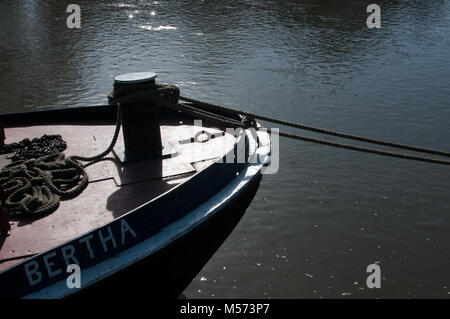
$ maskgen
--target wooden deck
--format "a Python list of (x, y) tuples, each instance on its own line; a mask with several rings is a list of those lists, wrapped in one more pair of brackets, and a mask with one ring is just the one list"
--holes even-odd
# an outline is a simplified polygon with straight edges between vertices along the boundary
[[(76, 236), (82, 235), (92, 229), (103, 225), (178, 185), (211, 163), (231, 148), (235, 141), (234, 136), (210, 127), (197, 127), (183, 124), (179, 121), (161, 122), (161, 136), (170, 142), (179, 154), (172, 158), (141, 161), (121, 166), (112, 152), (102, 161), (89, 166), (86, 170), (89, 176), (89, 185), (77, 198), (67, 201), (62, 201), (57, 211), (45, 217), (35, 220), (25, 220), (10, 221), (11, 229), (8, 237), (0, 243), (0, 272), (33, 254), (45, 251), (56, 245), (61, 244)], [(17, 142), (25, 138), (39, 137), (45, 134), (60, 134), (67, 143), (66, 155), (92, 156), (101, 153), (110, 143), (114, 130), (114, 125), (85, 122), (81, 123), (65, 123), (58, 125), (50, 125), (6, 128), (6, 143)], [(202, 129), (217, 136), (204, 143), (179, 143), (180, 140), (193, 137)], [(8, 162), (3, 155), (0, 163), (3, 167)], [(122, 143), (122, 136), (119, 136), (118, 145)]]

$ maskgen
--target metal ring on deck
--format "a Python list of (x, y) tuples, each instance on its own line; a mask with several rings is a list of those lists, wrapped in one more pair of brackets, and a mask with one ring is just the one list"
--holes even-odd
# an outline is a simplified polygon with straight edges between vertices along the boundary
[[(215, 136), (209, 132), (204, 130), (201, 131), (197, 132), (194, 137), (194, 141), (198, 143), (204, 143), (208, 141)], [(207, 136), (207, 139), (203, 140), (200, 140), (199, 137), (203, 134)]]

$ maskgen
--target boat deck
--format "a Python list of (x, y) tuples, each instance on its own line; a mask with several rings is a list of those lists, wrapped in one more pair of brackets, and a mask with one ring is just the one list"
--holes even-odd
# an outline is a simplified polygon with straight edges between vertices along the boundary
[[(114, 154), (110, 153), (101, 161), (87, 167), (86, 171), (89, 177), (89, 183), (86, 189), (75, 199), (61, 202), (57, 211), (39, 219), (22, 219), (10, 221), (11, 229), (8, 236), (0, 240), (0, 272), (36, 253), (40, 253), (107, 223), (178, 185), (226, 153), (236, 141), (234, 136), (204, 123), (202, 127), (184, 124), (181, 119), (161, 121), (161, 138), (168, 140), (178, 153), (175, 157), (163, 159), (154, 159), (121, 165)], [(60, 134), (67, 143), (66, 155), (92, 156), (100, 153), (108, 147), (116, 127), (112, 123), (85, 122), (61, 123), (54, 125), (47, 125), (5, 128), (6, 144), (17, 142), (25, 138), (31, 139), (46, 134)], [(216, 137), (203, 143), (196, 142), (178, 143), (182, 140), (193, 137), (203, 129)], [(10, 162), (5, 155), (0, 155), (0, 166), (2, 167)], [(123, 144), (122, 132), (116, 145)]]

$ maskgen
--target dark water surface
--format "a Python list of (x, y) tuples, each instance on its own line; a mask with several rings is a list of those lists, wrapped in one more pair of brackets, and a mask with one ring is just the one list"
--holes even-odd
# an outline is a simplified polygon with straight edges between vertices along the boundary
[[(368, 29), (366, 25), (366, 6), (376, 1), (322, 1), (318, 0), (216, 1), (58, 1), (2, 0), (0, 4), (0, 65), (1, 113), (52, 107), (104, 104), (112, 85), (112, 77), (122, 73), (146, 70), (156, 71), (161, 81), (179, 85), (184, 95), (220, 104), (319, 127), (450, 151), (450, 1), (380, 1), (382, 29)], [(415, 297), (450, 297), (450, 167), (375, 156), (282, 139), (280, 149), (281, 166), (278, 174), (264, 176), (260, 190), (237, 228), (184, 293), (188, 297), (246, 298)], [(80, 4), (82, 17), (81, 30), (71, 30), (66, 27), (66, 8), (69, 3)], [(379, 262), (383, 278), (380, 289), (368, 289), (366, 267), (373, 262)]]

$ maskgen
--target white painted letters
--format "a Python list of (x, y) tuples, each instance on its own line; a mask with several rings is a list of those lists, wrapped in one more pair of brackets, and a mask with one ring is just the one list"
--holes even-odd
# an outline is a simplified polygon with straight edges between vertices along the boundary
[[(63, 246), (41, 256), (36, 256), (40, 260), (35, 259), (28, 262), (24, 265), (25, 274), (31, 286), (38, 284), (45, 278), (53, 278), (63, 273), (63, 269), (67, 268), (66, 272), (73, 272), (67, 279), (66, 283), (69, 288), (79, 288), (80, 282), (80, 266), (88, 251), (90, 259), (95, 259), (96, 255), (100, 256), (112, 249), (117, 248), (118, 244), (122, 246), (126, 244), (126, 241), (138, 237), (133, 228), (127, 223), (125, 219), (120, 219), (120, 230), (119, 228), (119, 222), (96, 231), (98, 237), (92, 233), (83, 237), (76, 242)], [(45, 271), (39, 268), (45, 265)], [(102, 252), (100, 247), (102, 247), (104, 252)]]
[(108, 251), (107, 242), (109, 241), (113, 242), (112, 243), (113, 248), (116, 248), (116, 241), (112, 233), (111, 227), (108, 226), (107, 229), (108, 232), (108, 236), (104, 237), (100, 229), (98, 233), (100, 239), (103, 246), (104, 251), (106, 252)]
[(32, 286), (42, 281), (42, 275), (40, 271), (39, 270), (39, 266), (37, 262), (35, 261), (31, 261), (25, 264), (25, 269), (28, 280), (30, 285)]
[(89, 252), (91, 260), (92, 259), (95, 257), (95, 256), (93, 252), (92, 248), (90, 244), (90, 240), (93, 238), (93, 234), (91, 234), (79, 240), (79, 243), (85, 243)]
[(61, 274), (62, 270), (60, 269), (53, 270), (52, 267), (54, 266), (54, 262), (49, 261), (49, 259), (54, 257), (56, 256), (56, 252), (55, 251), (53, 252), (43, 256), (44, 263), (47, 270), (48, 276), (51, 278), (60, 274)]
[(125, 242), (125, 235), (128, 231), (134, 238), (136, 238), (136, 234), (134, 231), (125, 220), (126, 219), (122, 219), (121, 222), (121, 244), (123, 245)]
[(62, 251), (63, 258), (67, 266), (72, 263), (73, 264), (79, 264), (79, 262), (77, 258), (75, 256), (75, 249), (73, 245), (69, 245), (65, 246), (61, 249)]

